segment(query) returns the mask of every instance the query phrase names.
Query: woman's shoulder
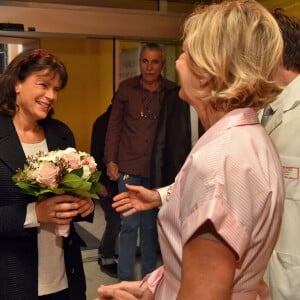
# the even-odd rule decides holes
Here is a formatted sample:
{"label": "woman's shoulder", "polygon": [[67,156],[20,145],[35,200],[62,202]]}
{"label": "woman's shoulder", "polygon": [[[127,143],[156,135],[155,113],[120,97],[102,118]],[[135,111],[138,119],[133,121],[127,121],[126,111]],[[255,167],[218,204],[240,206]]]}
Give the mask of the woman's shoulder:
{"label": "woman's shoulder", "polygon": [[61,121],[57,119],[51,118],[50,117],[40,121],[41,125],[53,128],[60,129],[60,128],[63,129],[68,129],[70,130],[68,126],[68,125]]}
{"label": "woman's shoulder", "polygon": [[11,122],[12,118],[13,117],[4,114],[0,114],[0,123],[3,124],[9,124]]}
{"label": "woman's shoulder", "polygon": [[73,136],[73,134],[71,130],[68,125],[61,121],[57,119],[51,118],[47,118],[41,121],[40,122],[40,123],[44,128],[47,131],[51,131],[58,135],[62,136],[71,135]]}

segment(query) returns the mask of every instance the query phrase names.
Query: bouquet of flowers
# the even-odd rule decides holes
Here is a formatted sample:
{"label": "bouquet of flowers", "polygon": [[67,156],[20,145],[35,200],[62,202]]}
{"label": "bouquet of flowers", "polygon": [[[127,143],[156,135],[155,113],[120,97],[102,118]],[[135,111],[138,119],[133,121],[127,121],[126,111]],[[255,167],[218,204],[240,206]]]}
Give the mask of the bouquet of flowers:
{"label": "bouquet of flowers", "polygon": [[97,165],[93,157],[87,153],[79,151],[73,148],[68,148],[64,150],[51,151],[46,153],[42,152],[38,152],[35,156],[27,156],[27,162],[22,170],[18,169],[16,173],[12,178],[16,184],[24,193],[38,197],[45,196],[67,194],[76,195],[90,198],[99,199],[97,192],[99,191],[101,186],[99,182],[100,172],[96,170]]}

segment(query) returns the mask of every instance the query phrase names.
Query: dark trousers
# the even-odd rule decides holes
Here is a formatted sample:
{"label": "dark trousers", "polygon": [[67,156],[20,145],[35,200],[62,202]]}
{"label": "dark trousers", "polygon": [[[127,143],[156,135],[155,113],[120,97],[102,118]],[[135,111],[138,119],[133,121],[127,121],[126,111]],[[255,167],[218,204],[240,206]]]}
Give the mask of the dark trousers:
{"label": "dark trousers", "polygon": [[99,200],[100,205],[103,210],[106,223],[106,225],[100,244],[99,249],[99,253],[101,258],[114,258],[116,253],[116,243],[120,230],[120,214],[116,212],[112,205],[113,201],[111,197],[104,197]]}
{"label": "dark trousers", "polygon": [[69,294],[68,289],[67,289],[54,293],[38,297],[39,300],[71,300],[69,296]]}

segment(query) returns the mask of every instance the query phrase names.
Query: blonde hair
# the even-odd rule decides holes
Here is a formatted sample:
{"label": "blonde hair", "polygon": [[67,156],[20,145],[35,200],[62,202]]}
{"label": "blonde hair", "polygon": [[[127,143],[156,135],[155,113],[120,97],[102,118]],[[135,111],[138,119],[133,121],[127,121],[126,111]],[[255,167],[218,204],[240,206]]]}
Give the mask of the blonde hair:
{"label": "blonde hair", "polygon": [[199,78],[209,78],[210,92],[199,92],[202,99],[209,101],[216,110],[223,111],[230,111],[236,108],[249,107],[259,109],[272,102],[282,89],[272,80],[281,62],[283,47],[283,43],[280,30],[276,22],[272,16],[263,6],[252,0],[237,0],[224,2],[207,6],[200,6],[189,16],[184,25],[184,38],[192,69]]}

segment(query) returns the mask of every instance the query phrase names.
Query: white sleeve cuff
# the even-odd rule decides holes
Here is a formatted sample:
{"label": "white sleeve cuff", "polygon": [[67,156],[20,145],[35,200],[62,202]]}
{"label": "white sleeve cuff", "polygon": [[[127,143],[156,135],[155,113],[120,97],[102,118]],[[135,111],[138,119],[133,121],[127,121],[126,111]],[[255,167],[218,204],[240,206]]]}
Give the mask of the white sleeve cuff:
{"label": "white sleeve cuff", "polygon": [[166,201],[168,192],[170,186],[166,186],[164,187],[163,187],[156,189],[160,196],[161,200],[161,205],[158,207],[160,208],[165,204],[167,200]]}
{"label": "white sleeve cuff", "polygon": [[24,224],[24,228],[39,227],[40,225],[40,223],[38,222],[36,213],[35,208],[35,202],[34,202],[27,204],[27,209],[26,218]]}

